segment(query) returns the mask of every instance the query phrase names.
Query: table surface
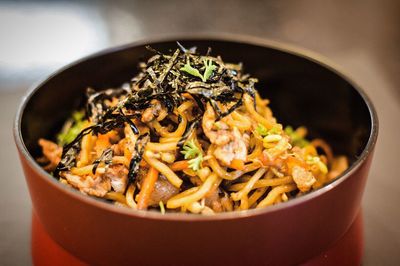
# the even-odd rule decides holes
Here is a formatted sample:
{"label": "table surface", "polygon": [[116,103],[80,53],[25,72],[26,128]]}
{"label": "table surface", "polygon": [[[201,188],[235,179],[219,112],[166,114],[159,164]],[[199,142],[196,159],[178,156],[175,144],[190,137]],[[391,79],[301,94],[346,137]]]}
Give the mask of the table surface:
{"label": "table surface", "polygon": [[31,265],[30,250],[30,230],[31,208],[29,195],[18,159],[12,136],[12,125],[16,109],[30,84],[44,77],[59,67],[81,56],[104,48],[153,36],[191,32],[244,34],[286,42],[312,50],[328,58],[337,65],[365,90],[375,105],[379,116],[380,130],[374,158],[363,200],[363,208],[365,227],[365,246],[364,265],[400,265],[400,213],[397,204],[400,199],[400,189],[397,165],[398,159],[400,123],[400,26],[400,1],[218,1],[154,1],[141,1],[57,2],[53,3],[37,2],[0,2],[0,33],[3,37],[0,43],[0,164],[2,185],[0,189],[0,265]]}

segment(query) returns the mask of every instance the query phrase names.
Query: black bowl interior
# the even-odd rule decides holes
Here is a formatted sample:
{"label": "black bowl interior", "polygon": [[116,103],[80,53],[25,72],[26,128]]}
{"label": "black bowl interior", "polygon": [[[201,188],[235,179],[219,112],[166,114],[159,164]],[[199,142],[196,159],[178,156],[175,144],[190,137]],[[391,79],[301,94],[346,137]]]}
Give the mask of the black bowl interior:
{"label": "black bowl interior", "polygon": [[[197,46],[199,52],[206,52],[207,48],[212,47],[212,55],[221,55],[226,62],[242,62],[246,72],[258,78],[259,82],[256,86],[262,97],[268,97],[271,101],[271,107],[278,120],[285,125],[291,125],[295,127],[305,125],[309,130],[311,137],[321,137],[330,143],[335,153],[347,155],[354,162],[361,154],[367,143],[371,132],[372,122],[371,115],[367,104],[358,91],[348,81],[331,69],[304,57],[277,49],[237,42],[210,40],[181,41],[185,47]],[[33,157],[39,157],[39,151],[37,143],[38,139],[42,137],[52,139],[70,113],[83,102],[85,89],[89,86],[96,89],[102,89],[119,85],[130,80],[137,73],[137,63],[153,55],[142,45],[116,49],[87,58],[77,64],[73,64],[50,78],[39,86],[27,103],[22,115],[21,126],[23,140],[27,148]],[[173,40],[163,42],[151,43],[152,47],[163,52],[178,48]]]}

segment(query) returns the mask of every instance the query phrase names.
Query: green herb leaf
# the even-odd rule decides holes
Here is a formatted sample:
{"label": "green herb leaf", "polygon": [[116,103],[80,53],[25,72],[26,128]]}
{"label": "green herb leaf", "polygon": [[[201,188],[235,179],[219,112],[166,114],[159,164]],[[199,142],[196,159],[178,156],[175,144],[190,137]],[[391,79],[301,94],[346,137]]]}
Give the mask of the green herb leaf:
{"label": "green herb leaf", "polygon": [[205,70],[203,75],[200,73],[198,69],[194,68],[190,65],[189,61],[183,66],[185,67],[180,68],[180,71],[183,71],[193,76],[199,77],[203,82],[206,82],[211,76],[213,72],[217,67],[218,66],[214,65],[212,60],[210,59],[203,59],[204,67],[205,65]]}
{"label": "green herb leaf", "polygon": [[202,80],[204,82],[206,82],[212,74],[213,72],[217,67],[216,65],[213,65],[213,61],[210,59],[206,60],[203,60],[205,67],[205,69]]}
{"label": "green herb leaf", "polygon": [[181,152],[184,156],[185,159],[190,159],[188,162],[191,169],[195,171],[199,170],[201,168],[201,164],[203,160],[203,155],[199,147],[197,147],[193,140],[189,140],[184,144],[183,149]]}
{"label": "green herb leaf", "polygon": [[313,164],[317,165],[322,174],[326,174],[328,173],[328,169],[325,163],[322,162],[318,156],[314,156],[314,157],[309,155],[306,159],[306,163],[309,164]]}
{"label": "green herb leaf", "polygon": [[85,114],[84,111],[77,111],[73,113],[72,114],[71,119],[68,120],[65,125],[61,132],[57,135],[57,140],[59,145],[63,146],[72,142],[84,128],[84,118]]}
{"label": "green herb leaf", "polygon": [[202,154],[199,154],[196,158],[189,160],[189,166],[192,170],[197,171],[200,169],[201,169],[201,165],[203,161],[203,157]]}
{"label": "green herb leaf", "polygon": [[203,80],[203,76],[200,74],[199,70],[196,69],[191,66],[189,62],[188,62],[183,66],[185,67],[180,68],[180,71],[183,71],[193,76],[199,77],[199,78]]}
{"label": "green herb leaf", "polygon": [[290,126],[286,126],[284,130],[286,134],[288,134],[290,137],[294,132],[294,131],[292,127]]}
{"label": "green herb leaf", "polygon": [[280,125],[275,125],[270,129],[269,130],[264,126],[262,124],[258,124],[256,129],[257,133],[264,137],[265,136],[270,135],[274,135],[279,134],[281,133],[281,129]]}
{"label": "green herb leaf", "polygon": [[72,118],[75,122],[79,122],[83,121],[85,114],[86,113],[82,110],[83,111],[76,111],[72,113]]}
{"label": "green herb leaf", "polygon": [[282,129],[280,125],[278,126],[279,125],[274,125],[268,132],[268,134],[272,135],[277,134],[281,134]]}
{"label": "green herb leaf", "polygon": [[196,145],[193,140],[186,141],[183,147],[183,151],[180,152],[184,155],[185,160],[186,159],[191,159],[197,156],[197,154],[201,153],[199,149]]}
{"label": "green herb leaf", "polygon": [[266,127],[259,123],[257,126],[256,130],[258,134],[260,134],[262,136],[266,136],[268,133],[268,129]]}
{"label": "green herb leaf", "polygon": [[159,201],[159,205],[161,214],[165,214],[165,207],[163,201]]}
{"label": "green herb leaf", "polygon": [[286,126],[284,130],[287,135],[289,135],[289,136],[291,140],[291,144],[294,146],[300,146],[298,147],[303,148],[308,145],[309,145],[309,141],[308,141],[304,138],[300,136],[299,135],[291,126]]}

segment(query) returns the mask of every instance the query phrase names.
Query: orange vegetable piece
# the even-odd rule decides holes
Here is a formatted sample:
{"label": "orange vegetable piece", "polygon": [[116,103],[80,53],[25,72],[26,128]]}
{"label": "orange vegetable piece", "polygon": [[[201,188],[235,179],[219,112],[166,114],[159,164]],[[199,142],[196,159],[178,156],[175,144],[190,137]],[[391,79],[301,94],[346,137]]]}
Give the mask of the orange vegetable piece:
{"label": "orange vegetable piece", "polygon": [[189,166],[188,160],[180,160],[182,161],[177,161],[172,164],[171,165],[170,167],[172,171],[181,171],[190,167]]}
{"label": "orange vegetable piece", "polygon": [[138,195],[137,204],[137,208],[141,210],[143,210],[147,209],[150,198],[151,195],[154,189],[155,183],[157,181],[159,173],[154,167],[150,167],[149,171],[148,172],[143,181],[141,189]]}
{"label": "orange vegetable piece", "polygon": [[236,170],[243,170],[245,166],[245,164],[243,160],[237,159],[233,159],[229,167]]}

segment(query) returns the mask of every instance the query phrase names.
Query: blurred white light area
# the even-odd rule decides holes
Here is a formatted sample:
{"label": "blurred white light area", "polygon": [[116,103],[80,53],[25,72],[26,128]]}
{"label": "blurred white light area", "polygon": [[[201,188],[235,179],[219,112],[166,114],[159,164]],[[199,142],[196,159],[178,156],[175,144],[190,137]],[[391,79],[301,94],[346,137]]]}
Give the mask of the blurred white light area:
{"label": "blurred white light area", "polygon": [[0,36],[2,36],[0,43],[0,77],[4,79],[14,78],[21,71],[31,71],[35,72],[54,69],[79,58],[92,52],[106,47],[109,43],[108,39],[107,28],[99,11],[91,6],[87,6],[79,4],[65,3],[0,3]]}
{"label": "blurred white light area", "polygon": [[104,15],[110,30],[109,29],[110,39],[112,45],[118,45],[131,42],[134,40],[142,39],[144,36],[149,34],[149,31],[144,34],[143,29],[143,22],[135,17],[130,10],[127,10],[122,7],[115,5],[109,5]]}

